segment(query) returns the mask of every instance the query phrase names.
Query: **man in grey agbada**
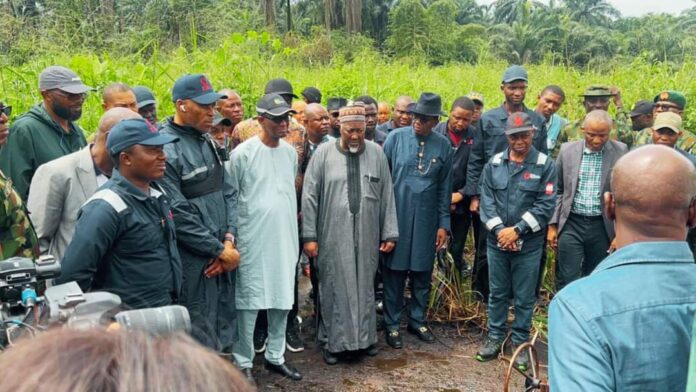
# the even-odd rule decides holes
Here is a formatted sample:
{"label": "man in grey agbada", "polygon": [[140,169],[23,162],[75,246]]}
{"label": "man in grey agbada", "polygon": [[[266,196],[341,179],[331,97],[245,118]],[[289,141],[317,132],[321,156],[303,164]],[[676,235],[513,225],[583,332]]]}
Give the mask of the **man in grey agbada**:
{"label": "man in grey agbada", "polygon": [[337,363],[336,353],[367,349],[367,354],[373,356],[377,354],[376,316],[374,294],[374,278],[377,268],[380,251],[387,253],[392,251],[398,238],[395,202],[389,167],[386,157],[378,145],[364,140],[365,130],[365,107],[358,104],[340,109],[341,140],[320,146],[305,175],[302,204],[303,218],[302,236],[304,243],[304,250],[309,257],[318,257],[317,263],[320,298],[318,340],[323,345],[324,361],[331,365]]}

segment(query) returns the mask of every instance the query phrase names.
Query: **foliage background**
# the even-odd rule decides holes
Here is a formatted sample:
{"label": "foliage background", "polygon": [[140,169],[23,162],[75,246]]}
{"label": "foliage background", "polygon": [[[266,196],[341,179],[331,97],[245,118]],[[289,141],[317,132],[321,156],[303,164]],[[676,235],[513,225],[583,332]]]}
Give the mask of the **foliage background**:
{"label": "foliage background", "polygon": [[[546,84],[558,84],[564,88],[569,98],[560,113],[572,119],[583,116],[578,96],[589,83],[615,84],[621,88],[627,106],[667,88],[684,91],[691,102],[694,98],[696,38],[696,6],[680,15],[648,15],[638,18],[623,18],[604,0],[571,0],[542,2],[527,0],[498,0],[485,7],[471,0],[0,0],[0,86],[3,99],[14,106],[16,115],[38,100],[37,77],[43,67],[58,63],[75,69],[91,86],[102,87],[113,81],[147,85],[156,92],[162,116],[171,113],[170,90],[174,80],[186,72],[208,73],[217,88],[230,86],[240,91],[249,115],[268,78],[287,77],[298,91],[310,84],[321,89],[325,97],[340,95],[348,98],[367,93],[378,99],[392,101],[398,95],[433,91],[441,94],[446,103],[472,90],[483,92],[489,108],[500,104],[499,79],[505,67],[512,63],[524,63],[531,73],[527,105],[534,106],[537,92]],[[95,128],[100,113],[99,94],[91,94],[81,124],[89,131]],[[695,130],[696,116],[687,110],[686,125]]]}

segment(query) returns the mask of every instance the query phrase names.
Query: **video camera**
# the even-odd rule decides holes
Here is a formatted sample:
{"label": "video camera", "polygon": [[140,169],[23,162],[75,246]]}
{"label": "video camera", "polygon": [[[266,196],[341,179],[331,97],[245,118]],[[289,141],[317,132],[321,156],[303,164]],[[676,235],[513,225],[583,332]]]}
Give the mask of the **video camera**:
{"label": "video camera", "polygon": [[36,294],[47,280],[60,276],[60,263],[51,256],[42,256],[37,260],[15,257],[0,262],[0,343],[5,346],[27,329],[34,335],[38,330],[44,330],[52,326],[61,325],[65,327],[80,329],[105,328],[115,325],[124,330],[140,330],[156,334],[166,334],[178,331],[190,332],[191,325],[188,311],[182,306],[176,305],[144,309],[121,311],[121,297],[107,292],[94,292],[84,293],[76,282],[71,282],[46,288],[42,297]]}

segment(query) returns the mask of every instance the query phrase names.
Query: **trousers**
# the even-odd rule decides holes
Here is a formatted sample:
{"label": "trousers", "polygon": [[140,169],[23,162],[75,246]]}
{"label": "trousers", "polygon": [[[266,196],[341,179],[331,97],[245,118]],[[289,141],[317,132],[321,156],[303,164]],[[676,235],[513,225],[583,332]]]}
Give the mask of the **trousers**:
{"label": "trousers", "polygon": [[400,325],[401,312],[404,306],[404,292],[406,279],[410,276],[411,288],[411,299],[408,312],[410,326],[417,329],[425,325],[426,318],[427,304],[431,283],[432,270],[428,271],[421,271],[393,270],[385,266],[383,269],[384,291],[384,320],[385,328],[389,331],[398,330]]}
{"label": "trousers", "polygon": [[488,316],[489,338],[496,340],[503,340],[507,331],[508,307],[512,298],[514,306],[514,320],[512,324],[512,340],[514,344],[518,345],[528,341],[534,307],[536,300],[535,292],[539,273],[539,267],[543,244],[543,239],[539,237],[525,242],[520,252],[509,252],[498,249],[497,244],[489,242],[487,251],[489,274],[489,282],[490,290],[488,306]]}
{"label": "trousers", "polygon": [[[237,320],[238,330],[237,339],[233,346],[233,355],[240,369],[252,368],[255,354],[253,344],[254,329],[259,310],[237,310]],[[268,344],[264,355],[266,360],[271,363],[277,365],[281,365],[284,363],[286,323],[289,310],[273,309],[267,309],[266,313],[268,320]]]}

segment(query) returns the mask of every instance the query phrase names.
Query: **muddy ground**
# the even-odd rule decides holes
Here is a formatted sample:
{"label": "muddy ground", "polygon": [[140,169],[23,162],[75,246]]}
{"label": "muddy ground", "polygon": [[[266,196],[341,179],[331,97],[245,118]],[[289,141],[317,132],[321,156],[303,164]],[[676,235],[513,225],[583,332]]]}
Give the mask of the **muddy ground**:
{"label": "muddy ground", "polygon": [[[314,331],[311,307],[305,300],[309,287],[308,280],[303,276],[300,283],[301,293],[302,336],[305,342],[305,350],[300,353],[286,352],[286,361],[295,366],[304,376],[303,381],[295,382],[269,372],[263,368],[263,355],[258,355],[255,360],[254,373],[259,390],[264,391],[447,391],[502,391],[507,362],[503,360],[496,360],[486,363],[479,363],[473,358],[483,338],[482,332],[475,329],[458,329],[453,325],[430,325],[439,340],[433,344],[425,344],[402,328],[404,349],[394,350],[385,343],[383,333],[380,333],[379,354],[375,357],[358,356],[344,359],[336,365],[330,366],[325,364],[320,351],[312,337]],[[514,373],[511,391],[524,391],[524,381],[522,376]],[[545,346],[539,348],[544,378],[546,359]]]}

